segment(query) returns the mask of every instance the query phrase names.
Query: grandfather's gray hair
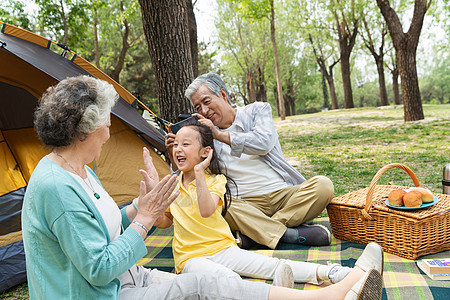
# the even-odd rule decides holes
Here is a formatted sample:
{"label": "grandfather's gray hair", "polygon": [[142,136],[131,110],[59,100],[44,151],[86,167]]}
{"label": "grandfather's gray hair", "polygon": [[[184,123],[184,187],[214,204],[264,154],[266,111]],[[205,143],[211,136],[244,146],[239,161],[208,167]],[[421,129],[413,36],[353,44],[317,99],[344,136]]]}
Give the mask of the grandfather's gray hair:
{"label": "grandfather's gray hair", "polygon": [[68,146],[72,144],[76,139],[83,140],[92,132],[108,123],[111,110],[118,99],[118,95],[113,86],[105,81],[88,76],[78,76],[64,79],[55,86],[48,88],[43,95],[34,115],[34,125],[39,137],[45,145],[55,147]]}
{"label": "grandfather's gray hair", "polygon": [[231,101],[230,96],[225,84],[219,75],[213,72],[211,72],[199,76],[189,85],[185,92],[185,97],[189,99],[192,103],[192,96],[202,85],[206,84],[210,92],[220,97],[220,92],[223,88],[226,94],[228,103],[231,105]]}

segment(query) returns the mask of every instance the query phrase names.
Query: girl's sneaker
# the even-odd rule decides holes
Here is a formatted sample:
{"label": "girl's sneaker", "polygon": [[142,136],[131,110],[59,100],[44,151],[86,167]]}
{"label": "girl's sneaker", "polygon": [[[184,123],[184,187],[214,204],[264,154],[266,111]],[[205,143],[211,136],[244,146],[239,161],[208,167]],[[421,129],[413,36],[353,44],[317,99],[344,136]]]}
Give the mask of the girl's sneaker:
{"label": "girl's sneaker", "polygon": [[329,263],[329,270],[327,276],[330,281],[330,282],[334,284],[339,282],[345,278],[352,270],[352,268],[346,267],[336,263],[333,264]]}

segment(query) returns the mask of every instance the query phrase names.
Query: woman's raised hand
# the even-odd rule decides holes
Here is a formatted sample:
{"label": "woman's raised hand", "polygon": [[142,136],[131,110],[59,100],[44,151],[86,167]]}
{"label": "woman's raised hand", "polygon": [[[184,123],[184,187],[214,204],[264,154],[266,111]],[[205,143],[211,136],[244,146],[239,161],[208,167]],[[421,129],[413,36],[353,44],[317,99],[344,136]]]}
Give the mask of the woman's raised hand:
{"label": "woman's raised hand", "polygon": [[159,176],[157,171],[153,163],[152,162],[152,158],[149,151],[145,146],[143,149],[143,155],[144,165],[146,170],[139,170],[144,179],[144,180],[146,187],[146,193],[147,193],[154,189],[154,187],[158,184],[159,180]]}
{"label": "woman's raised hand", "polygon": [[167,175],[158,183],[154,187],[150,192],[146,192],[148,189],[144,180],[140,182],[140,193],[138,201],[138,212],[135,219],[140,222],[151,227],[160,216],[166,211],[169,206],[176,198],[179,194],[179,191],[173,192],[178,182],[176,175]]}

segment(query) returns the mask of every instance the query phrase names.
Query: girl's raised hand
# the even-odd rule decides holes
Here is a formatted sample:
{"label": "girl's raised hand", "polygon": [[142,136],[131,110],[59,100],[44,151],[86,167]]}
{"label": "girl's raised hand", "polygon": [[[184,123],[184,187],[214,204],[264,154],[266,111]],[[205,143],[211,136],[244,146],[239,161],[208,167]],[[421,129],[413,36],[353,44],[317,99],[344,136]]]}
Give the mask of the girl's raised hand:
{"label": "girl's raised hand", "polygon": [[209,165],[212,158],[213,153],[213,149],[209,147],[208,152],[209,150],[208,155],[202,162],[198,164],[194,167],[194,171],[199,171],[204,172],[205,169],[208,168]]}

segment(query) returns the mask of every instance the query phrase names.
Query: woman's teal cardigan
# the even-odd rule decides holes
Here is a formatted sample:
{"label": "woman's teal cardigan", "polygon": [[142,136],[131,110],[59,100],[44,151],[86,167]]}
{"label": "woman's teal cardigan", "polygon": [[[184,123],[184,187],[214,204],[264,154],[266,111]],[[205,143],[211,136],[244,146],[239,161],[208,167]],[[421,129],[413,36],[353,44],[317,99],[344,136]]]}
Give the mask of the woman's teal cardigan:
{"label": "woman's teal cardigan", "polygon": [[[145,243],[137,231],[129,227],[130,221],[125,212],[125,208],[122,209],[122,223],[124,230],[118,238],[111,243],[108,231],[102,217],[90,197],[78,182],[66,171],[58,165],[44,157],[38,164],[29,181],[24,199],[22,214],[22,231],[26,260],[29,294],[31,299],[118,299],[120,288],[119,276],[132,266],[147,253]],[[94,176],[98,179],[90,168],[86,167]]]}

